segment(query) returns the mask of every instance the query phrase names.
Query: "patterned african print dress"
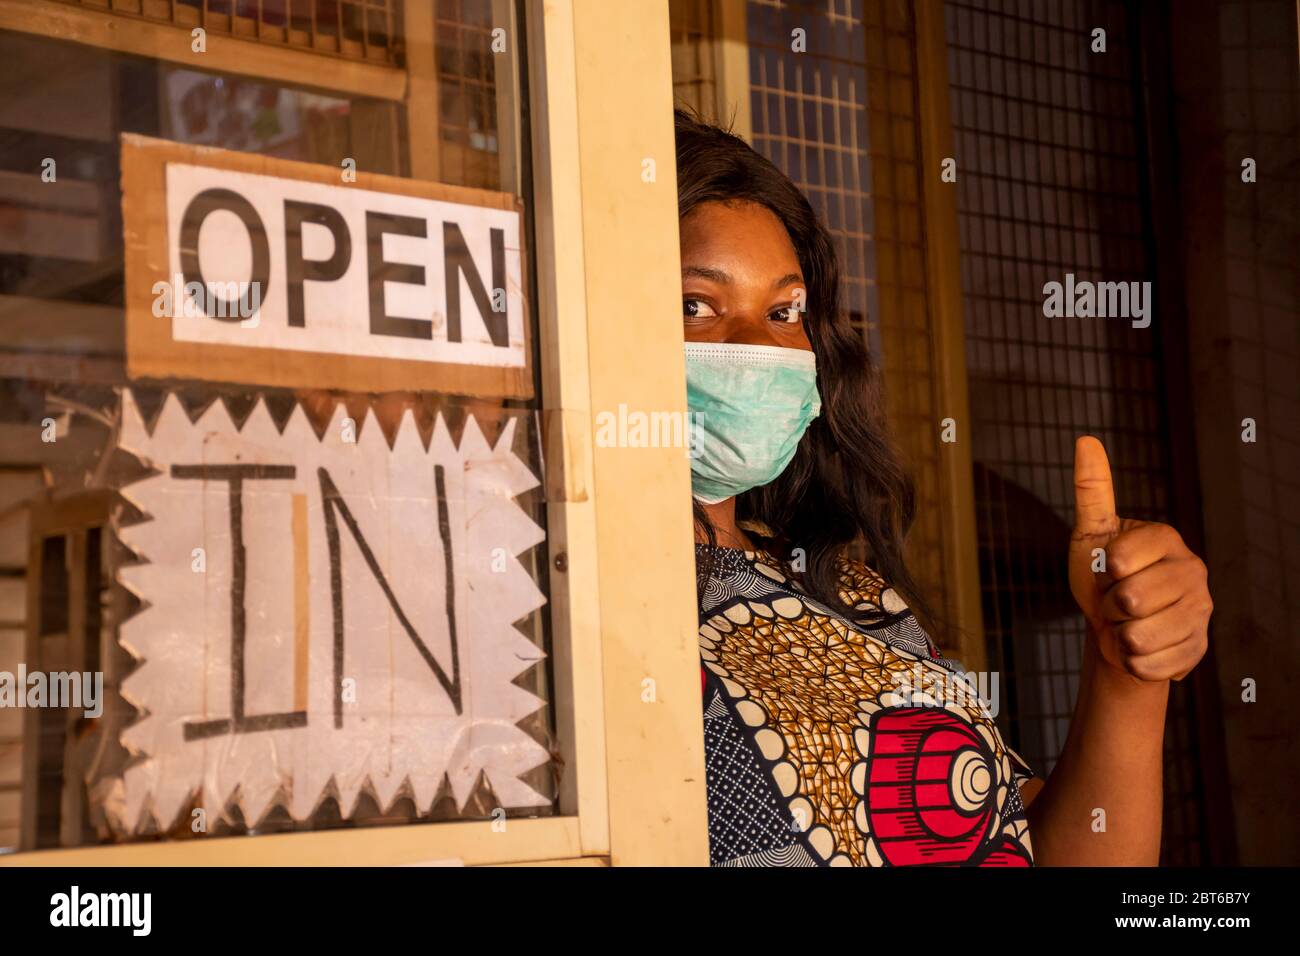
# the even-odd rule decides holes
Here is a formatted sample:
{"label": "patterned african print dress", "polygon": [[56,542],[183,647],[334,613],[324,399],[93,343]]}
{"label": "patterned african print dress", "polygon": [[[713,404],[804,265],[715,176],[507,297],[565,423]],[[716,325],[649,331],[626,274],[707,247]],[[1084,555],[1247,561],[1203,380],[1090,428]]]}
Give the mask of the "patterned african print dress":
{"label": "patterned african print dress", "polygon": [[[712,575],[702,598],[699,637],[702,666],[710,854],[712,866],[922,865],[1031,866],[1034,859],[1019,784],[1034,773],[1003,740],[986,707],[952,661],[944,658],[896,593],[860,562],[841,562],[841,596],[851,607],[876,612],[872,626],[851,623],[802,592],[766,552],[714,547]],[[708,546],[697,543],[697,561],[707,558]]]}

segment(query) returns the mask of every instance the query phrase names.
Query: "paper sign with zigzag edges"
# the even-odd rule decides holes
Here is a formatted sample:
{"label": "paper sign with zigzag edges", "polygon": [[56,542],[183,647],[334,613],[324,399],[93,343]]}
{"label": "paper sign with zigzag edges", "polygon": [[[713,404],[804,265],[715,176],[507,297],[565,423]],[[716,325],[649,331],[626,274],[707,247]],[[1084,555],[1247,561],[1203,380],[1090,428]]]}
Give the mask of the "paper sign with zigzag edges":
{"label": "paper sign with zigzag edges", "polygon": [[368,784],[386,811],[407,786],[419,808],[427,809],[445,779],[460,809],[483,775],[504,807],[544,806],[550,801],[518,778],[549,760],[547,750],[516,725],[545,702],[512,682],[545,656],[515,625],[546,600],[517,557],[543,540],[544,532],[514,500],[539,480],[511,450],[516,418],[491,447],[470,415],[458,448],[440,415],[427,450],[408,411],[390,448],[374,422],[349,443],[341,404],[320,440],[297,406],[281,434],[261,400],[240,429],[216,401],[194,424],[170,395],[150,434],[128,390],[123,396],[119,446],[159,472],[124,488],[123,495],[148,517],[118,532],[142,563],[120,567],[117,580],[143,601],[143,610],[121,624],[120,643],[142,663],[122,683],[122,693],[143,715],[121,733],[122,744],[136,757],[105,808],[116,826],[134,833],[149,812],[167,829],[196,797],[213,820],[233,798],[251,826],[281,797],[294,819],[308,819],[332,784],[347,817]]}

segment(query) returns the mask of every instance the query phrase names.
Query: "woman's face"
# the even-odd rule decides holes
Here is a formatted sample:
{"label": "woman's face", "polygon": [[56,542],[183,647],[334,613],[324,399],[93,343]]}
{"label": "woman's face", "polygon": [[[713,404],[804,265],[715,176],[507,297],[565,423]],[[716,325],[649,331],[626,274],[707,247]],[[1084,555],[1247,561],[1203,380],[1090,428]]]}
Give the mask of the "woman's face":
{"label": "woman's face", "polygon": [[767,207],[747,201],[729,204],[706,202],[693,209],[680,223],[684,328],[686,341],[774,346],[812,350],[805,323],[806,290],[796,252],[782,222]]}

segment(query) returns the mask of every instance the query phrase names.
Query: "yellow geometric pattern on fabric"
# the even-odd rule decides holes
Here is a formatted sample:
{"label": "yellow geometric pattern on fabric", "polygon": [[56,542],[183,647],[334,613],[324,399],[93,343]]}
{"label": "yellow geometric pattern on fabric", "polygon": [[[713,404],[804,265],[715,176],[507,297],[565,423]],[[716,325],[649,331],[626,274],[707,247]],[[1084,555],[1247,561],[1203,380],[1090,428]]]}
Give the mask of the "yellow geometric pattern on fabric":
{"label": "yellow geometric pattern on fabric", "polygon": [[[747,725],[757,729],[755,741],[766,758],[778,761],[774,776],[797,823],[801,825],[818,854],[833,865],[880,865],[879,852],[854,822],[860,798],[851,785],[853,766],[863,758],[854,733],[864,733],[858,701],[876,701],[900,687],[915,687],[919,671],[923,691],[951,680],[945,669],[852,628],[837,618],[817,611],[796,597],[781,597],[769,603],[745,598],[708,618],[699,631],[704,664],[719,677]],[[886,585],[868,567],[846,559],[841,565],[841,596],[850,606],[879,608]],[[992,719],[979,708],[964,707],[964,715],[988,743],[1004,779],[1011,779],[1008,754]],[[757,570],[791,587],[776,560],[759,552]]]}

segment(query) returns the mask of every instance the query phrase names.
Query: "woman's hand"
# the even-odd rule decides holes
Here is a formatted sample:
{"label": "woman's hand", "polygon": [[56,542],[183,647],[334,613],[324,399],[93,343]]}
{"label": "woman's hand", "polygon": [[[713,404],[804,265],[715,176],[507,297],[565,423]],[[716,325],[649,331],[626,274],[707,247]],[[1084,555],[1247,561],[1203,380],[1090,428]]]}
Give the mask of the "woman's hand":
{"label": "woman's hand", "polygon": [[[1190,552],[1175,529],[1162,524],[1120,519],[1116,513],[1113,487],[1107,455],[1097,438],[1081,437],[1075,447],[1076,520],[1069,547],[1068,564],[1071,591],[1087,619],[1089,635],[1081,661],[1079,691],[1066,743],[1049,777],[1027,808],[1036,862],[1045,865],[1157,865],[1162,827],[1162,751],[1170,680],[1183,678],[1205,654],[1210,604],[1204,564]],[[1098,812],[1104,812],[1105,827],[1095,828]]]}
{"label": "woman's hand", "polygon": [[1074,475],[1077,517],[1069,548],[1068,564],[1071,592],[1086,618],[1104,662],[1142,683],[1181,680],[1203,658],[1208,646],[1208,623],[1213,607],[1207,585],[1207,571],[1203,562],[1187,548],[1179,533],[1169,525],[1118,518],[1107,454],[1098,439],[1086,435],[1076,441]]}

